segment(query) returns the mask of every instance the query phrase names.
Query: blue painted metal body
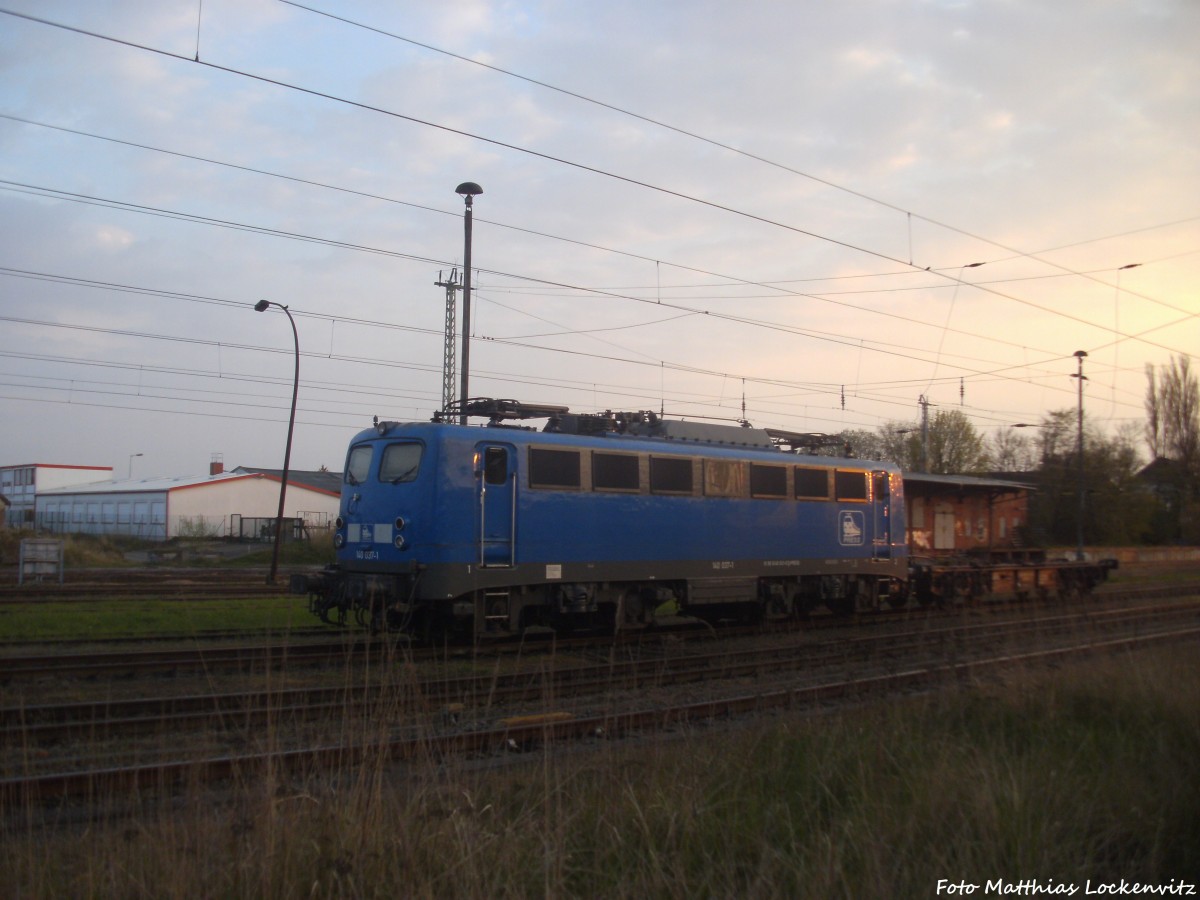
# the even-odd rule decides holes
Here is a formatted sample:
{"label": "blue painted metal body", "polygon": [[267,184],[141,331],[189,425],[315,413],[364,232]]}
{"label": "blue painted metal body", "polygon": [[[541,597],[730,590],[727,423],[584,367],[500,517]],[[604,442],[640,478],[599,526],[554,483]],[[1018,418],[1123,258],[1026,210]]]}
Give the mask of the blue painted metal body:
{"label": "blue painted metal body", "polygon": [[[503,556],[514,564],[685,561],[734,563],[768,560],[905,558],[903,499],[899,470],[889,464],[784,454],[777,451],[673,443],[627,435],[577,436],[427,423],[394,426],[383,436],[370,429],[356,436],[351,447],[375,446],[372,470],[362,484],[345,484],[340,514],[349,527],[346,542],[338,551],[338,562],[349,570],[391,568],[413,563],[462,566],[483,563],[481,541],[512,543]],[[690,496],[534,488],[529,484],[525,450],[531,446],[697,458],[885,473],[889,481],[887,499],[871,497],[861,502],[715,497],[698,492]],[[482,515],[498,510],[501,524],[512,522],[509,534],[481,524],[479,456],[489,447],[508,448],[515,479],[506,484],[487,486]],[[380,448],[400,442],[416,442],[423,447],[420,473],[414,480],[393,485],[379,480]],[[405,538],[402,550],[393,545],[397,536]],[[395,528],[397,517],[404,519],[403,531]]]}
{"label": "blue painted metal body", "polygon": [[[351,442],[336,537],[337,565],[309,591],[326,597],[319,614],[329,607],[402,610],[402,628],[414,612],[443,604],[447,616],[474,619],[477,630],[508,615],[505,627],[517,627],[516,609],[540,604],[593,612],[608,605],[613,616],[629,591],[654,592],[667,585],[683,606],[757,604],[768,590],[780,595],[827,590],[819,580],[840,579],[839,594],[852,579],[875,585],[906,577],[903,487],[899,470],[889,464],[794,455],[770,448],[704,443],[616,433],[586,435],[551,433],[508,427],[472,427],[442,423],[383,424],[358,434]],[[634,487],[601,489],[593,478],[597,455],[624,457],[638,471]],[[674,494],[652,489],[649,469],[667,458],[692,471],[690,488]],[[829,495],[821,499],[799,497],[797,469],[828,474]],[[772,468],[787,494],[752,495],[748,473],[759,467]],[[535,453],[567,461],[567,475],[536,476],[531,470]],[[855,489],[840,499],[835,487],[844,476]],[[491,616],[483,596],[498,597]]]}

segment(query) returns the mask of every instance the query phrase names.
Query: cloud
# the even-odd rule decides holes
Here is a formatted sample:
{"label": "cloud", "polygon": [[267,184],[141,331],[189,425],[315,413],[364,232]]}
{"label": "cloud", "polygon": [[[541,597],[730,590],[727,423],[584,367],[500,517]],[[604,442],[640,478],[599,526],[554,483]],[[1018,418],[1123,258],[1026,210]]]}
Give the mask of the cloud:
{"label": "cloud", "polygon": [[[196,5],[25,5],[33,13],[163,50],[157,54],[11,18],[0,40],[0,112],[198,157],[194,159],[0,119],[0,213],[8,240],[0,264],[126,288],[3,277],[10,311],[98,328],[120,325],[158,338],[6,327],[0,353],[78,358],[75,363],[0,356],[0,377],[64,375],[101,386],[106,366],[140,366],[177,400],[114,401],[133,410],[78,402],[51,423],[28,398],[3,407],[26,457],[47,458],[82,429],[101,436],[88,450],[105,458],[51,461],[114,464],[133,451],[157,454],[159,471],[202,471],[215,450],[235,464],[270,465],[286,415],[291,334],[283,318],[252,313],[257,298],[287,303],[296,314],[303,354],[298,466],[338,465],[348,436],[372,415],[426,419],[440,398],[445,294],[433,282],[463,259],[463,205],[452,189],[466,179],[484,186],[475,206],[477,385],[493,393],[589,408],[628,405],[724,416],[743,390],[756,423],[800,430],[864,427],[909,415],[920,393],[956,405],[963,380],[967,412],[985,429],[1074,403],[1072,351],[1087,348],[1095,414],[1117,421],[1140,415],[1142,366],[1196,345],[1197,193],[1198,64],[1188,42],[1199,14],[1188,2],[1120,5],[1007,3],[699,4],[346,4],[340,15],[557,87],[560,91],[280,3],[204,3],[196,63]],[[251,420],[219,414],[245,396],[262,405]],[[116,199],[142,210],[89,207],[67,193]],[[64,191],[53,200],[17,193],[17,183]],[[1182,318],[1137,340],[1126,336]]]}

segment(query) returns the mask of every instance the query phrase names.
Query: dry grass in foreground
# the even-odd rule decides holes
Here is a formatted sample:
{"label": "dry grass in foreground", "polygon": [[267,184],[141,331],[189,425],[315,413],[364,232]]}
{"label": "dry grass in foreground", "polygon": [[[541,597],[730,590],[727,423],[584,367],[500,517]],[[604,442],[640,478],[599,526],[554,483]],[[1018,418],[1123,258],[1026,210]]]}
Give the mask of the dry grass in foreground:
{"label": "dry grass in foreground", "polygon": [[382,763],[239,786],[231,799],[212,801],[201,791],[157,806],[134,819],[99,816],[90,825],[44,830],[10,821],[0,839],[5,897],[795,897],[933,897],[938,879],[979,883],[995,878],[1074,884],[1127,881],[1169,884],[1173,878],[1200,883],[1200,684],[1196,677],[1197,647],[1184,645],[1052,672],[1025,672],[998,684],[888,702],[817,718],[780,717],[734,729],[694,729],[677,740],[620,743],[582,751],[546,747],[498,770],[454,761],[396,769]]}

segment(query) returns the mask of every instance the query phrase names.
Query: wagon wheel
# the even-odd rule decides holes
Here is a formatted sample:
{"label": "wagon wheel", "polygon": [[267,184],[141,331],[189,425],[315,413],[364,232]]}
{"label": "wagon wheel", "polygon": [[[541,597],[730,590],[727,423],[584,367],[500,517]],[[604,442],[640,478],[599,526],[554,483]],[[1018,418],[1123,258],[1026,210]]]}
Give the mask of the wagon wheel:
{"label": "wagon wheel", "polygon": [[957,601],[968,602],[974,598],[975,594],[972,577],[970,573],[960,572],[953,576],[952,588],[953,596]]}
{"label": "wagon wheel", "polygon": [[955,589],[955,579],[953,573],[944,573],[937,580],[938,590],[935,596],[937,605],[943,607],[954,602],[956,598]]}
{"label": "wagon wheel", "polygon": [[1071,572],[1058,572],[1058,586],[1057,595],[1058,599],[1068,601],[1074,601],[1079,599],[1082,594],[1081,586],[1078,578],[1076,574]]}

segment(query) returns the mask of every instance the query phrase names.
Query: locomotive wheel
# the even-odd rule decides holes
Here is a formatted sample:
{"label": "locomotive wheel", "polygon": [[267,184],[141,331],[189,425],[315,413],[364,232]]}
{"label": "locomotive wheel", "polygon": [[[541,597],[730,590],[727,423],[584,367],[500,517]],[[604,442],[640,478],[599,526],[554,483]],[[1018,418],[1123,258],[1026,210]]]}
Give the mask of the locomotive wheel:
{"label": "locomotive wheel", "polygon": [[886,597],[886,601],[889,607],[895,609],[899,609],[903,608],[908,604],[909,594],[907,587],[898,590],[889,592]]}
{"label": "locomotive wheel", "polygon": [[819,603],[819,599],[811,593],[803,591],[798,591],[792,596],[791,607],[791,614],[793,619],[803,621],[808,620],[812,612]]}
{"label": "locomotive wheel", "polygon": [[849,584],[843,584],[841,589],[836,596],[830,596],[826,598],[826,605],[835,616],[842,617],[850,617],[854,615],[857,609],[858,584],[854,583]]}
{"label": "locomotive wheel", "polygon": [[454,641],[454,625],[444,617],[431,610],[426,610],[417,627],[423,643],[433,647],[443,646]]}
{"label": "locomotive wheel", "polygon": [[623,593],[617,606],[616,619],[616,625],[618,629],[622,627],[640,625],[645,621],[645,610],[641,594],[636,590],[628,590]]}

